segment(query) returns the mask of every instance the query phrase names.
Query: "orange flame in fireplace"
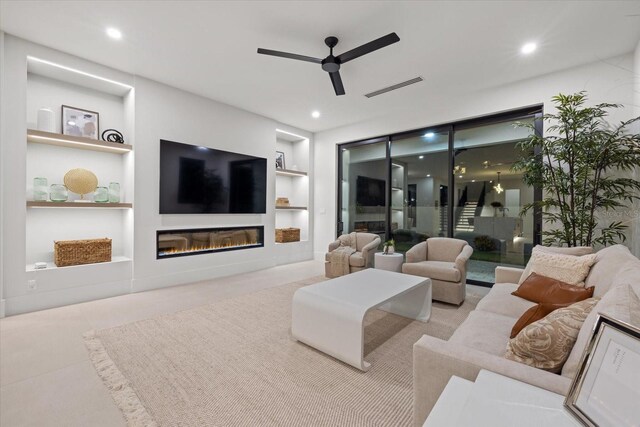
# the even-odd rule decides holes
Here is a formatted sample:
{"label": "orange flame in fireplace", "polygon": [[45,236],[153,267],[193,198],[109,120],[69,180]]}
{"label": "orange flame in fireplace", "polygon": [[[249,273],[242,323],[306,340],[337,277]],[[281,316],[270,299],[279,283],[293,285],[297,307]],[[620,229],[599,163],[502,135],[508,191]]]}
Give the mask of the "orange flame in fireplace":
{"label": "orange flame in fireplace", "polygon": [[204,245],[200,244],[192,245],[193,246],[186,245],[182,248],[176,246],[163,249],[158,249],[159,256],[198,252],[213,251],[221,249],[241,247],[258,245],[257,239],[234,241],[230,239],[224,239],[223,241],[215,244]]}

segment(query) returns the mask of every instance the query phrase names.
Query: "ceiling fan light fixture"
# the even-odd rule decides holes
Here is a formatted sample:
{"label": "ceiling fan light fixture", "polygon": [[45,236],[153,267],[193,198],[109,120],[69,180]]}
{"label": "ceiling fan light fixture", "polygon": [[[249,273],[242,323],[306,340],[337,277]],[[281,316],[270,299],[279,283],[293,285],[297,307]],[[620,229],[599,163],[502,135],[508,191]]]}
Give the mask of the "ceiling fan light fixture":
{"label": "ceiling fan light fixture", "polygon": [[323,59],[285,52],[272,50],[268,49],[258,48],[256,53],[267,55],[292,59],[320,64],[323,70],[328,73],[336,95],[338,96],[346,94],[344,88],[339,72],[341,65],[345,63],[400,41],[398,35],[393,32],[334,57],[333,50],[340,40],[334,36],[327,37],[324,42],[330,49],[329,55]]}

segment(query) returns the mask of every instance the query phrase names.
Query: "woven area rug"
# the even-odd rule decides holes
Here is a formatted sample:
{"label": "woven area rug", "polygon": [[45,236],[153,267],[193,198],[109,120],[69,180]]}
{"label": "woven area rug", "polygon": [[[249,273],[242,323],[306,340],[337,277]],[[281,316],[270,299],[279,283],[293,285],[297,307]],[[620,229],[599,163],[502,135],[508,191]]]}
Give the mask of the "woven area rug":
{"label": "woven area rug", "polygon": [[424,333],[447,340],[481,298],[471,294],[460,308],[434,302],[430,322],[426,324],[377,310],[367,315],[365,331],[365,358],[373,366],[364,373],[294,340],[290,336],[291,301],[294,291],[302,286],[318,282],[325,278],[313,278],[183,311],[104,330],[86,333],[85,340],[94,366],[130,425],[164,426],[409,426],[412,422],[412,346]]}

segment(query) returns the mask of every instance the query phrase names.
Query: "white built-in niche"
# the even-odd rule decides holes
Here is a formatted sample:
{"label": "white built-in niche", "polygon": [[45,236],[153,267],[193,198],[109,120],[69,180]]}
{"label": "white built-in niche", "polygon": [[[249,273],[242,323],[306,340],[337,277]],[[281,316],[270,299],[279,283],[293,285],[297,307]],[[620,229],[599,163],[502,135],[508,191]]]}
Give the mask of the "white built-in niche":
{"label": "white built-in niche", "polygon": [[[310,142],[308,138],[277,130],[276,135],[276,151],[284,153],[284,169],[276,168],[276,198],[285,197],[289,199],[289,207],[276,207],[275,222],[275,228],[287,228],[292,227],[300,229],[300,242],[276,244],[276,247],[287,247],[287,249],[282,248],[281,251],[299,251],[306,252],[306,248],[301,247],[309,244],[310,212],[309,208],[310,194]],[[289,257],[281,257],[285,260],[296,259]]]}
{"label": "white built-in niche", "polygon": [[[53,241],[101,238],[112,238],[112,262],[65,268],[82,270],[84,274],[104,274],[114,281],[131,279],[131,268],[122,268],[122,263],[130,263],[133,256],[133,142],[134,90],[132,86],[90,74],[61,64],[53,63],[37,58],[28,58],[26,115],[27,127],[27,149],[25,202],[26,218],[26,271],[34,271],[34,262],[48,262],[48,267],[40,273],[58,270],[53,263]],[[64,203],[34,202],[33,185],[35,177],[47,178],[48,188],[53,184],[62,184],[65,173],[74,168],[83,168],[92,171],[97,177],[99,186],[107,188],[112,181],[120,184],[120,203],[75,203],[80,196],[69,191],[69,201]],[[79,137],[62,135],[62,104],[99,113],[99,137],[104,129],[116,129],[124,135],[125,144],[111,143]],[[55,128],[51,131],[38,130],[37,123],[38,110],[44,107],[49,108],[55,113]],[[84,199],[93,200],[93,194],[88,194]]]}

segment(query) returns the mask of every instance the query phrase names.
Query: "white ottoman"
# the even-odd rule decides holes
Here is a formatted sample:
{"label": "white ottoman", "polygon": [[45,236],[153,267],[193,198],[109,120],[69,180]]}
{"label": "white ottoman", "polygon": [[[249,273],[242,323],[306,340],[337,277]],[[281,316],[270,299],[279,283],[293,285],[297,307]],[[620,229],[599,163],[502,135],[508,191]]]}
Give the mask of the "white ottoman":
{"label": "white ottoman", "polygon": [[378,269],[395,272],[402,272],[402,266],[404,259],[404,255],[399,253],[387,254],[386,256],[383,252],[375,253],[374,267]]}

